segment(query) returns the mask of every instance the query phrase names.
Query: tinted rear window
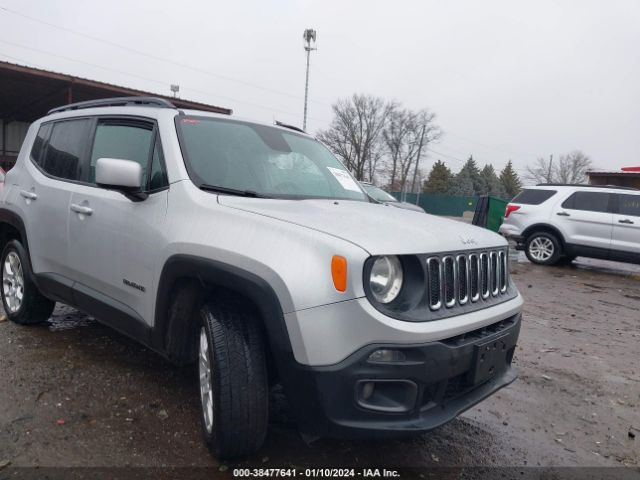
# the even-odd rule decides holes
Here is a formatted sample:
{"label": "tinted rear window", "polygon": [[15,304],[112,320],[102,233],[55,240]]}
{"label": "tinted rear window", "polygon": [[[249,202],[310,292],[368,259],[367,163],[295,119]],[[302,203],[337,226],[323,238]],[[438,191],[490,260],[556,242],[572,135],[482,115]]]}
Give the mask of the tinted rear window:
{"label": "tinted rear window", "polygon": [[75,180],[79,180],[79,167],[89,134],[90,119],[79,119],[77,120],[68,120],[55,123],[52,131],[43,157],[40,163],[42,169],[49,175],[63,179]]}
{"label": "tinted rear window", "polygon": [[562,208],[577,210],[597,212],[609,212],[609,201],[610,195],[607,193],[596,192],[578,191],[573,194],[566,200],[562,204]]}
{"label": "tinted rear window", "polygon": [[640,195],[622,194],[618,194],[618,208],[619,214],[623,215],[636,216],[640,217]]}
{"label": "tinted rear window", "polygon": [[540,205],[558,192],[555,190],[527,189],[522,191],[522,192],[512,199],[510,203],[522,204],[527,205]]}

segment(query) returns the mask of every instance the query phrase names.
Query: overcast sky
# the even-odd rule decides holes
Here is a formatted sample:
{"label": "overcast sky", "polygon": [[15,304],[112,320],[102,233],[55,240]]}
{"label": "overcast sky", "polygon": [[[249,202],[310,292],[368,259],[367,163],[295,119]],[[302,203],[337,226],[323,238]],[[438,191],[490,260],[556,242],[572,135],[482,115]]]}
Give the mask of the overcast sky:
{"label": "overcast sky", "polygon": [[490,161],[499,169],[511,158],[519,171],[538,156],[559,155],[578,148],[590,156],[598,167],[612,169],[640,163],[640,0],[577,1],[428,1],[324,0],[144,1],[0,0],[0,59],[169,95],[169,84],[178,83],[182,97],[232,108],[238,116],[302,125],[305,61],[301,32],[307,27],[318,30],[317,51],[312,53],[308,128],[312,133],[330,124],[332,102],[358,91],[400,101],[411,109],[428,108],[435,112],[446,136],[428,153],[427,166],[440,157],[456,171],[470,153],[482,164]]}

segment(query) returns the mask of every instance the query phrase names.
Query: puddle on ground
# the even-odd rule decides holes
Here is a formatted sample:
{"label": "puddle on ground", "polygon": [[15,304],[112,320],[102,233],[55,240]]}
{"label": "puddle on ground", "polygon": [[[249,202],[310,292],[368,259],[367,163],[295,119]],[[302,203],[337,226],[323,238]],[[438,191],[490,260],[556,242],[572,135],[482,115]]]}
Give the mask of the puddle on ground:
{"label": "puddle on ground", "polygon": [[50,331],[62,331],[74,329],[76,328],[89,326],[97,322],[94,318],[78,311],[77,313],[55,314],[48,320]]}

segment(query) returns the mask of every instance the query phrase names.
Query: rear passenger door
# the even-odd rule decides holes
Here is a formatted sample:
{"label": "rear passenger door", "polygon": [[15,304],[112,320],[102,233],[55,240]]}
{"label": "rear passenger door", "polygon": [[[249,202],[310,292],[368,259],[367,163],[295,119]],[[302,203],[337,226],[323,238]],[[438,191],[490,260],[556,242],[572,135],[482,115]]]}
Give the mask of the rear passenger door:
{"label": "rear passenger door", "polygon": [[612,250],[636,254],[640,257],[640,194],[614,194],[616,201],[616,208],[613,221],[613,231]]}
{"label": "rear passenger door", "polygon": [[554,209],[555,220],[563,232],[566,243],[604,250],[609,250],[611,246],[613,226],[612,197],[609,192],[587,191],[576,191]]}
{"label": "rear passenger door", "polygon": [[[91,120],[86,118],[66,120],[43,124],[40,128],[30,154],[30,160],[26,165],[25,174],[20,178],[19,196],[17,201],[24,212],[25,225],[33,271],[37,274],[44,274],[43,285],[53,293],[61,294],[59,285],[45,283],[47,279],[70,286],[71,271],[69,267],[67,246],[68,236],[67,223],[72,192],[80,180],[81,166],[87,155]],[[70,291],[65,290],[66,296],[70,295]]]}
{"label": "rear passenger door", "polygon": [[[136,118],[97,118],[90,154],[83,170],[84,185],[74,191],[71,198],[69,224],[69,260],[76,282],[76,304],[87,311],[114,317],[113,308],[139,320],[148,319],[155,299],[149,297],[154,280],[158,248],[162,241],[168,194],[168,184],[157,126],[154,121]],[[95,182],[95,166],[98,158],[112,158],[136,161],[142,165],[144,189],[149,194],[145,200],[136,200],[117,191],[99,187]],[[112,325],[130,334],[136,325]]]}

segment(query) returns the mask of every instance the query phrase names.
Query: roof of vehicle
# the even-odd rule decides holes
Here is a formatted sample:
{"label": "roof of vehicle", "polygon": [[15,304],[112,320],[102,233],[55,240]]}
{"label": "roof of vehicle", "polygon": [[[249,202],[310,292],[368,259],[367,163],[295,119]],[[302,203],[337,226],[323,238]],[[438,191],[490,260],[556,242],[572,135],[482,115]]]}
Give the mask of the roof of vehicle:
{"label": "roof of vehicle", "polygon": [[636,192],[640,192],[640,190],[635,188],[622,186],[610,185],[575,184],[546,183],[545,183],[541,183],[534,186],[526,186],[522,189],[545,189],[551,187],[555,189],[561,189],[565,190],[576,189],[581,189],[585,188],[590,189],[616,190]]}
{"label": "roof of vehicle", "polygon": [[175,111],[175,114],[226,119],[236,121],[268,126],[296,132],[305,135],[310,135],[298,127],[277,121],[270,123],[232,116],[232,110],[224,113],[193,109],[185,109],[179,108],[171,102],[163,98],[153,97],[133,96],[129,97],[118,97],[80,102],[57,107],[50,110],[44,120],[51,116],[61,118],[86,115],[113,114],[120,115],[124,112],[130,113],[128,109],[136,109],[136,113],[140,113],[144,116],[156,117],[169,111]]}

